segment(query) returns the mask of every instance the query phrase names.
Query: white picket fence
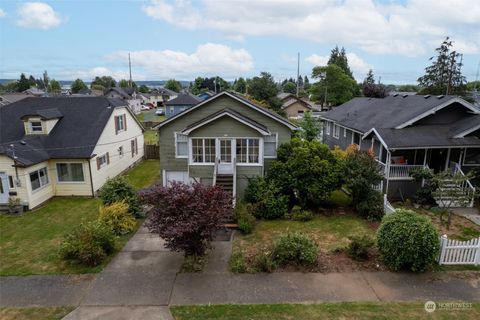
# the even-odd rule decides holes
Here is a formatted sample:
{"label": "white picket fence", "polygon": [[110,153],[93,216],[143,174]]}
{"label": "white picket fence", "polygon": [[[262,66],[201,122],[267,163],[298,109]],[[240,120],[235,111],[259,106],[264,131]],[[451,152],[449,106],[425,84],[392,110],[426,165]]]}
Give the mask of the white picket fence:
{"label": "white picket fence", "polygon": [[448,239],[447,235],[443,235],[440,239],[440,247],[441,245],[439,260],[439,264],[448,265],[480,265],[480,237],[466,241],[460,241],[456,240]]}

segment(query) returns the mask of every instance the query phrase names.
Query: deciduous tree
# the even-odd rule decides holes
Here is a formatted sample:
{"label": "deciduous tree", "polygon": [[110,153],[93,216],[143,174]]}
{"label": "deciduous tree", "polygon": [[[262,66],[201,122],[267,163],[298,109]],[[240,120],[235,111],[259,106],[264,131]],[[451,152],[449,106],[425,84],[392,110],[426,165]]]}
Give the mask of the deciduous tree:
{"label": "deciduous tree", "polygon": [[82,90],[85,89],[87,89],[87,85],[80,79],[76,79],[71,85],[71,89],[72,93],[77,93]]}
{"label": "deciduous tree", "polygon": [[165,84],[164,86],[165,88],[176,92],[180,92],[182,90],[182,86],[180,82],[174,79],[169,79]]}

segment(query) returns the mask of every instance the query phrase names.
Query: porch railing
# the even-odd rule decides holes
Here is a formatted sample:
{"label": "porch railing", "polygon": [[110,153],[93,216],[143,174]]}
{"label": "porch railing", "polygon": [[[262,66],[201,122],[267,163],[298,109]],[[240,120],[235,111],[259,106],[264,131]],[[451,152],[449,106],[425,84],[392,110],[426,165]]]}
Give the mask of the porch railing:
{"label": "porch railing", "polygon": [[390,166],[389,179],[391,179],[408,180],[413,179],[410,175],[411,172],[418,169],[426,168],[426,166],[422,165],[401,165],[393,164],[391,165]]}
{"label": "porch railing", "polygon": [[[475,188],[468,179],[467,179],[463,181],[457,186],[460,188],[461,194],[465,195],[468,199],[469,203],[468,202],[469,207],[473,207],[474,203],[476,190]],[[453,174],[459,174],[463,176],[465,176],[464,172],[462,171],[461,166],[457,163],[455,163],[454,170]]]}
{"label": "porch railing", "polygon": [[219,158],[217,157],[216,156],[214,164],[213,181],[213,186],[217,185],[216,184],[216,182],[218,171]]}

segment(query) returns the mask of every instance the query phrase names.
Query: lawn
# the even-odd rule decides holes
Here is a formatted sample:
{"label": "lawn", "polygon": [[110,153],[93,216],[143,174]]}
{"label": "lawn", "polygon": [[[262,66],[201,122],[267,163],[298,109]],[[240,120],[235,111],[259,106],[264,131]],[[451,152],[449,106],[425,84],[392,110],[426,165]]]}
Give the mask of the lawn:
{"label": "lawn", "polygon": [[[97,218],[98,209],[101,204],[99,199],[75,197],[58,197],[50,200],[39,208],[28,212],[21,216],[0,215],[0,276],[15,275],[49,274],[88,273],[100,272],[114,254],[101,265],[94,267],[84,267],[66,262],[59,256],[58,251],[64,235],[72,230],[83,221],[91,221]],[[130,171],[127,175],[127,179],[137,188],[144,188],[158,180],[159,170],[159,161],[144,161]],[[117,238],[116,249],[119,251],[134,233]],[[142,222],[137,220],[137,227]]]}
{"label": "lawn", "polygon": [[165,121],[165,116],[163,115],[160,116],[155,114],[156,110],[157,109],[150,109],[152,110],[143,111],[140,113],[136,115],[137,119],[141,122],[162,122],[164,119]]}
{"label": "lawn", "polygon": [[5,320],[50,320],[61,319],[69,313],[75,308],[73,307],[30,307],[28,308],[0,308],[0,319]]}
{"label": "lawn", "polygon": [[144,133],[144,143],[147,144],[158,144],[159,142],[157,134],[157,131],[150,129],[146,129]]}
{"label": "lawn", "polygon": [[304,320],[329,319],[342,319],[346,320],[355,319],[387,319],[391,320],[412,319],[466,319],[464,320],[477,319],[480,317],[480,304],[473,304],[471,309],[454,311],[441,310],[437,310],[432,313],[427,313],[424,309],[424,302],[416,302],[389,303],[381,302],[347,302],[345,303],[327,303],[306,305],[290,304],[264,305],[223,305],[201,306],[179,306],[171,307],[171,312],[176,320],[248,320],[283,320],[300,319]]}
{"label": "lawn", "polygon": [[135,188],[139,189],[144,188],[150,186],[159,181],[160,171],[160,162],[157,160],[145,160],[129,171],[126,175],[127,179]]}

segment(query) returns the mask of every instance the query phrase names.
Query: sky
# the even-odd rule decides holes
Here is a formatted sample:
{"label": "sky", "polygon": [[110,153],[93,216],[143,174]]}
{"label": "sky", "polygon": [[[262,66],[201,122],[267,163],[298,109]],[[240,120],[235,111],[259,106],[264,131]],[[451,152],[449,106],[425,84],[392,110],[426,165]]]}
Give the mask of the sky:
{"label": "sky", "polygon": [[131,53],[133,80],[192,80],[198,76],[220,76],[230,81],[239,77],[252,77],[263,71],[269,72],[278,80],[297,76],[297,53],[300,53],[300,73],[309,77],[314,66],[326,64],[331,50],[336,45],[345,48],[355,79],[362,81],[369,69],[373,69],[376,79],[388,84],[414,84],[430,63],[429,58],[447,35],[453,40],[455,49],[463,54],[463,73],[469,81],[475,81],[480,63],[480,0],[229,0],[131,0],[64,0],[36,2],[0,0],[0,78],[18,78],[21,72],[39,77],[46,69],[51,78],[59,80],[71,80],[78,78],[89,81],[96,76],[110,75],[117,79],[128,78],[128,53]]}

